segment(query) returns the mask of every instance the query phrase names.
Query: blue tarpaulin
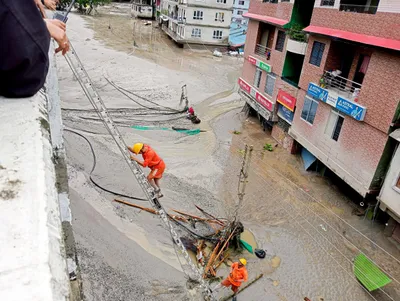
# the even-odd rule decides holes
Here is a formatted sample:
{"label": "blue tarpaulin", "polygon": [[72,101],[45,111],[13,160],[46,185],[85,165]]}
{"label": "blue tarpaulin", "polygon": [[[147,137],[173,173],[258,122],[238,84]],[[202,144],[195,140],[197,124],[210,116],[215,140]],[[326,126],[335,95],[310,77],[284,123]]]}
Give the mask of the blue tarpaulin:
{"label": "blue tarpaulin", "polygon": [[303,160],[305,170],[308,170],[313,163],[317,160],[315,156],[308,151],[308,150],[303,147],[301,151],[301,156]]}
{"label": "blue tarpaulin", "polygon": [[230,26],[229,45],[237,47],[244,46],[246,38],[247,28],[248,28],[247,24],[243,24],[232,22]]}

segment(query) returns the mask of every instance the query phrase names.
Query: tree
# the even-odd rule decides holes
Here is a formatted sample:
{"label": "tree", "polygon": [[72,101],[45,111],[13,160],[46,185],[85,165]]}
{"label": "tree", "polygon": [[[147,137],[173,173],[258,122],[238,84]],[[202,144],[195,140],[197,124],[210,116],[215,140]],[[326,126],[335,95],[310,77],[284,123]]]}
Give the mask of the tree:
{"label": "tree", "polygon": [[[111,0],[76,0],[75,5],[74,5],[78,10],[80,12],[90,14],[90,13],[93,9],[95,7],[99,5],[103,5],[111,2]],[[72,0],[60,0],[58,4],[58,5],[57,9],[61,10],[65,10],[70,4]]]}

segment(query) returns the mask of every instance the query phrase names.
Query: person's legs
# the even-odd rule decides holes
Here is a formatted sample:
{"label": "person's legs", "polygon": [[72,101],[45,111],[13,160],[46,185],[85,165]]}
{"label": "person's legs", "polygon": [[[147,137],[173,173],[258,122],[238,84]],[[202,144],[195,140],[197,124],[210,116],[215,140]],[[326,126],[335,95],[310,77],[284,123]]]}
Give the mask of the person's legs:
{"label": "person's legs", "polygon": [[158,186],[155,183],[154,179],[155,173],[158,171],[156,170],[151,170],[147,177],[147,179],[151,185],[155,190],[158,190]]}
{"label": "person's legs", "polygon": [[154,184],[156,187],[156,193],[158,193],[158,197],[160,198],[163,197],[163,194],[161,193],[160,182],[161,179],[165,169],[165,164],[162,160],[160,163],[154,171],[154,177],[153,175],[154,180]]}
{"label": "person's legs", "polygon": [[236,296],[239,289],[239,287],[237,286],[232,285],[232,286],[231,288],[234,293],[234,295],[232,299],[232,301],[237,301],[237,297]]}

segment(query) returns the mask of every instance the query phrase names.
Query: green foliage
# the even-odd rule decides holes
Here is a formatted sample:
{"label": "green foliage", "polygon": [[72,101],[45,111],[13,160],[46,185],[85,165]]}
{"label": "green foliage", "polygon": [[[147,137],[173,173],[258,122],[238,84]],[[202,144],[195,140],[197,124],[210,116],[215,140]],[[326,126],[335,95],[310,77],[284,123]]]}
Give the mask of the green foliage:
{"label": "green foliage", "polygon": [[307,40],[306,34],[302,31],[303,27],[298,24],[292,24],[292,25],[288,31],[287,32],[287,33],[291,39],[297,41],[302,42],[306,42]]}
{"label": "green foliage", "polygon": [[[74,7],[78,9],[78,11],[83,12],[87,10],[85,9],[91,9],[99,5],[104,5],[108,3],[111,3],[111,0],[76,0]],[[58,10],[64,10],[70,5],[71,1],[72,0],[59,0],[57,7]]]}
{"label": "green foliage", "polygon": [[271,144],[266,143],[263,148],[265,150],[267,150],[271,152],[272,150],[273,152],[273,148]]}

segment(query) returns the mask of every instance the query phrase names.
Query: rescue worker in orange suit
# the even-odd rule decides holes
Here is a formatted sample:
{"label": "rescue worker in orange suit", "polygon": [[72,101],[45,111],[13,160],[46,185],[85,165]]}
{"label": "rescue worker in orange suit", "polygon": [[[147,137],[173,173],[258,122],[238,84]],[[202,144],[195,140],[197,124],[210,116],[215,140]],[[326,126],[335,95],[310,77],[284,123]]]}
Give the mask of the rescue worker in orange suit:
{"label": "rescue worker in orange suit", "polygon": [[131,160],[133,160],[143,167],[147,167],[151,169],[151,170],[147,178],[149,182],[153,187],[158,197],[159,198],[163,197],[160,187],[159,183],[162,176],[166,167],[164,162],[150,146],[146,144],[140,143],[136,143],[132,147],[128,147],[129,151],[137,155],[141,154],[144,160],[145,161],[141,161],[136,157],[131,155]]}
{"label": "rescue worker in orange suit", "polygon": [[229,276],[214,288],[214,291],[219,289],[223,286],[228,288],[231,287],[231,289],[234,293],[235,295],[232,300],[236,301],[236,295],[242,283],[247,281],[248,279],[248,273],[246,267],[245,267],[247,263],[246,259],[242,258],[238,260],[240,261],[232,264]]}

